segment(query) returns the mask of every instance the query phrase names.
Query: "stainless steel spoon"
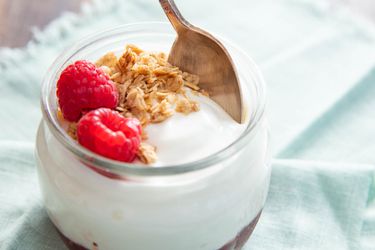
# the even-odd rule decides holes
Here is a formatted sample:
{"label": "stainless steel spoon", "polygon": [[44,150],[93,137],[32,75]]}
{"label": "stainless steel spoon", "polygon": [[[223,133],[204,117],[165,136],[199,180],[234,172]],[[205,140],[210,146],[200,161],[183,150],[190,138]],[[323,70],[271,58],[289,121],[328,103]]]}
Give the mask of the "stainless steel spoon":
{"label": "stainless steel spoon", "polygon": [[239,123],[244,122],[244,112],[241,91],[240,93],[239,81],[233,61],[228,52],[220,41],[207,32],[190,24],[181,14],[177,8],[173,0],[159,0],[162,7],[170,22],[173,26],[178,35],[170,51],[168,61],[172,64],[178,66],[181,70],[198,75],[200,78],[200,86],[209,93],[210,97],[224,109],[233,119]]}

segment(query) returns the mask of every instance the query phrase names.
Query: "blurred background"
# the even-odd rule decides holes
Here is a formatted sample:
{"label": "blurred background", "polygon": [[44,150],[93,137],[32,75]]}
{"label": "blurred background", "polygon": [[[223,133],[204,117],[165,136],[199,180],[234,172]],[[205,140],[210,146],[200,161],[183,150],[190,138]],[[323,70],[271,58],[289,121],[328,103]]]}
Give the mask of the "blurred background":
{"label": "blurred background", "polygon": [[[23,47],[32,36],[32,27],[37,27],[41,29],[52,20],[60,15],[62,12],[67,11],[79,12],[81,4],[85,2],[90,2],[90,0],[10,0],[0,0],[0,47]],[[354,12],[370,20],[375,24],[375,0],[330,0],[333,9],[338,5],[346,5]]]}

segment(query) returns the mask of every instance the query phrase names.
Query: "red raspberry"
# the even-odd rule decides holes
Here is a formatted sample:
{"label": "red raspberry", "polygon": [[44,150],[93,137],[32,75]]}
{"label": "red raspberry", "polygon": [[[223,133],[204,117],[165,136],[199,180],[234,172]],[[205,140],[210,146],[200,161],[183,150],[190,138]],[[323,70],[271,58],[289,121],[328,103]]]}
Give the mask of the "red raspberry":
{"label": "red raspberry", "polygon": [[83,146],[103,156],[116,160],[127,162],[133,161],[138,150],[141,140],[141,126],[139,120],[134,118],[125,118],[116,111],[106,108],[100,108],[89,112],[82,117],[78,123],[77,132],[78,142]]}
{"label": "red raspberry", "polygon": [[69,65],[61,74],[57,84],[57,94],[59,105],[65,119],[69,121],[78,121],[83,112],[102,107],[112,108],[112,109],[116,107],[118,99],[118,93],[114,83],[110,80],[108,75],[104,73],[102,69],[98,68],[94,64],[87,61],[81,60]]}

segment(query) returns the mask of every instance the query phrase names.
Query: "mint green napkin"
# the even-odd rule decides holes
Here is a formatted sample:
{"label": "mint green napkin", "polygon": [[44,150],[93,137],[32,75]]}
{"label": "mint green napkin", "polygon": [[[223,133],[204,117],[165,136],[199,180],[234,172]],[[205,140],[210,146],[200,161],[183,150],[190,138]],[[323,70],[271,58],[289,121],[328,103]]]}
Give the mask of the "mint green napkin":
{"label": "mint green napkin", "polygon": [[[176,0],[186,18],[196,25],[231,39],[252,56],[262,69],[268,86],[269,106],[269,116],[275,156],[290,160],[274,161],[270,193],[262,216],[247,249],[375,249],[375,204],[374,200],[375,132],[375,34],[374,27],[337,5],[330,5],[327,0],[240,0],[236,1],[194,0],[186,1]],[[95,0],[93,4],[84,6],[82,15],[67,13],[52,23],[43,31],[35,30],[35,39],[24,49],[0,49],[0,162],[0,249],[64,249],[42,207],[35,172],[35,164],[32,156],[36,129],[41,116],[39,109],[39,96],[40,82],[48,67],[63,48],[83,36],[101,29],[125,23],[141,21],[167,21],[156,0]]]}
{"label": "mint green napkin", "polygon": [[375,189],[375,182],[374,178],[375,168],[370,165],[354,165],[311,162],[296,160],[278,160],[274,162],[269,194],[263,214],[253,236],[247,244],[247,249],[265,249],[269,250],[292,249],[298,250],[333,249],[375,249],[374,239],[375,235],[375,221],[369,217],[364,216],[369,210],[370,203],[375,203],[375,193],[368,190]]}

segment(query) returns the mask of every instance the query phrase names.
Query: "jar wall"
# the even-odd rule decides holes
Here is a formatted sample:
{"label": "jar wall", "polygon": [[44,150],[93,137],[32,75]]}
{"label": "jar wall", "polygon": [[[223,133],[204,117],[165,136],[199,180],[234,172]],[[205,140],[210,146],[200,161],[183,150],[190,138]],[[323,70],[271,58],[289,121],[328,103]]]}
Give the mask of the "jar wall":
{"label": "jar wall", "polygon": [[42,121],[38,132],[36,153],[38,161],[38,172],[46,208],[51,219],[61,233],[74,242],[89,249],[94,242],[102,249],[154,249],[186,249],[218,249],[231,240],[256,217],[263,207],[268,189],[270,171],[268,151],[268,136],[266,123],[262,121],[258,126],[250,143],[229,158],[209,168],[189,173],[172,176],[145,177],[135,180],[116,180],[99,174],[81,162],[56,139]]}

